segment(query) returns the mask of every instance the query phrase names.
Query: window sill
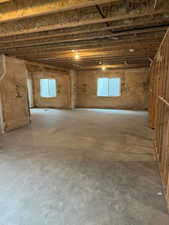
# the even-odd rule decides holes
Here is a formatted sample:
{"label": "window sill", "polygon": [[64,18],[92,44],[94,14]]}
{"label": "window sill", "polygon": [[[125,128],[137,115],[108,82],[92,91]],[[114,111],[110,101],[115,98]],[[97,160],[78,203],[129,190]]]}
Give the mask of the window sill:
{"label": "window sill", "polygon": [[40,98],[45,99],[53,99],[57,98],[57,96],[55,97],[41,97],[40,95]]}

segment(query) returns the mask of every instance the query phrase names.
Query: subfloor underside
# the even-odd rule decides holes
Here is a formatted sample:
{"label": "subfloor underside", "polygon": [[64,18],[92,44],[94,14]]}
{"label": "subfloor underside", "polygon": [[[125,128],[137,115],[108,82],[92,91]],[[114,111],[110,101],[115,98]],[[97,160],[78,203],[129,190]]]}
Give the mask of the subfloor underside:
{"label": "subfloor underside", "polygon": [[152,132],[147,125],[147,113],[137,111],[80,109],[72,111],[66,110],[56,110],[52,109],[46,110],[34,109],[32,112],[32,124],[28,127],[13,131],[0,137],[0,225],[169,225],[169,219],[164,198],[161,194],[162,190],[157,162],[154,161],[154,157],[152,136]]}

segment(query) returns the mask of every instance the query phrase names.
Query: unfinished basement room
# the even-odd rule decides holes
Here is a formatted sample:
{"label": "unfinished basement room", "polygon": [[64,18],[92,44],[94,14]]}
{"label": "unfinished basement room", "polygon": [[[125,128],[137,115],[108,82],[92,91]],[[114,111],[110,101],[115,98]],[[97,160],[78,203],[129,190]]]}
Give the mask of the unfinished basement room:
{"label": "unfinished basement room", "polygon": [[0,0],[0,225],[169,225],[169,0]]}

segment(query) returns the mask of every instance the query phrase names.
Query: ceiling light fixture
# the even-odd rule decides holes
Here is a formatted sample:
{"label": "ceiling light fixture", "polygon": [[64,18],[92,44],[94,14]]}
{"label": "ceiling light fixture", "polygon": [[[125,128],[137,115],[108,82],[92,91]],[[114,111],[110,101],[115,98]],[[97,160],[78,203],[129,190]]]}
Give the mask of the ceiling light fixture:
{"label": "ceiling light fixture", "polygon": [[134,52],[136,50],[132,48],[128,50],[130,51],[128,52]]}
{"label": "ceiling light fixture", "polygon": [[80,56],[77,52],[75,55],[75,59],[77,60],[80,59]]}
{"label": "ceiling light fixture", "polygon": [[105,71],[106,69],[106,67],[104,66],[102,66],[102,70]]}

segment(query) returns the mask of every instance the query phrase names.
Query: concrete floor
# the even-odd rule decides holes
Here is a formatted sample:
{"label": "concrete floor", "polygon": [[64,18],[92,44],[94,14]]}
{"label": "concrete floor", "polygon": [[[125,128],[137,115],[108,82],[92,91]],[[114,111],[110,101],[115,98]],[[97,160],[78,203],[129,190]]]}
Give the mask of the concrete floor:
{"label": "concrete floor", "polygon": [[162,191],[157,164],[153,158],[152,132],[147,126],[147,113],[143,112],[108,110],[79,110],[74,111],[54,110],[32,110],[32,124],[29,128],[24,128],[13,131],[0,138],[0,225],[169,225],[169,218],[163,196],[157,194]]}

